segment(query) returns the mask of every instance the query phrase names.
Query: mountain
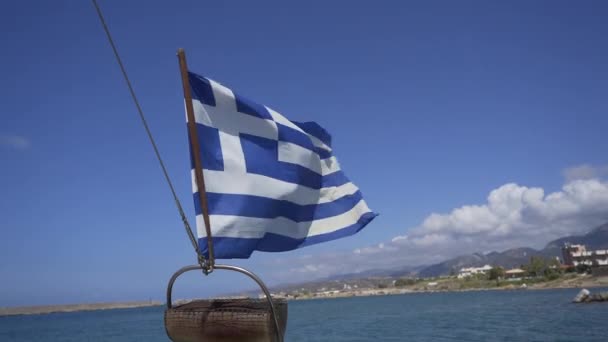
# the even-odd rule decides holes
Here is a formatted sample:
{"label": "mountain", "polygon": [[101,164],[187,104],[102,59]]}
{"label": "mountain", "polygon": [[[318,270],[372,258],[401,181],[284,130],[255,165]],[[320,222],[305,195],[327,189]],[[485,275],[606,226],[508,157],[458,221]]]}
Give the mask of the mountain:
{"label": "mountain", "polygon": [[608,249],[608,222],[598,227],[583,235],[575,235],[567,236],[551,241],[541,250],[524,247],[511,249],[501,252],[493,252],[485,254],[479,253],[459,256],[434,265],[429,266],[420,270],[418,274],[421,277],[432,277],[457,273],[461,268],[470,267],[480,267],[487,264],[509,268],[519,267],[520,265],[528,263],[532,256],[541,256],[546,258],[557,257],[561,257],[561,248],[565,243],[578,244],[585,244],[589,250],[600,249]]}
{"label": "mountain", "polygon": [[402,267],[386,269],[373,269],[355,273],[339,274],[330,276],[325,278],[319,279],[319,281],[348,280],[367,278],[392,277],[398,277],[409,276],[417,274],[420,270],[427,266],[417,266],[413,267],[407,266]]}
{"label": "mountain", "polygon": [[502,266],[506,268],[512,268],[517,267],[528,262],[532,256],[544,256],[541,251],[526,247],[510,249],[502,252],[493,252],[486,254],[478,253],[460,256],[428,267],[421,270],[418,274],[421,277],[433,277],[443,275],[447,275],[451,273],[457,273],[461,268],[470,267],[480,267],[489,264]]}
{"label": "mountain", "polygon": [[543,255],[543,251],[538,251],[534,249],[525,247],[516,248],[507,250],[500,253],[496,252],[493,252],[486,255],[488,263],[493,264],[499,265],[510,268],[517,267],[528,262],[532,256],[538,256]]}
{"label": "mountain", "polygon": [[421,277],[432,277],[442,275],[446,275],[454,272],[458,272],[462,268],[466,267],[479,266],[483,266],[487,257],[484,254],[476,253],[469,255],[464,255],[453,258],[440,263],[429,266],[419,271],[418,275]]}
{"label": "mountain", "polygon": [[543,251],[553,253],[558,250],[561,255],[561,248],[565,243],[578,244],[582,244],[586,245],[587,249],[593,250],[598,249],[608,249],[608,223],[607,223],[595,228],[588,233],[583,235],[575,235],[563,237],[552,241],[547,244],[543,250]]}
{"label": "mountain", "polygon": [[[368,270],[360,272],[339,274],[303,283],[290,283],[272,286],[272,292],[315,291],[342,290],[345,285],[362,288],[375,287],[378,283],[378,279],[408,277],[416,276],[423,277],[434,277],[458,272],[461,268],[470,267],[479,267],[487,264],[509,268],[514,268],[529,262],[532,256],[539,256],[547,258],[554,257],[561,257],[561,247],[566,243],[586,245],[588,249],[608,249],[608,222],[594,229],[583,235],[570,235],[551,241],[541,250],[524,247],[509,249],[501,252],[477,253],[459,256],[434,265],[413,267],[407,266],[402,266],[398,268]],[[259,290],[238,293],[240,295],[251,295],[258,294]]]}

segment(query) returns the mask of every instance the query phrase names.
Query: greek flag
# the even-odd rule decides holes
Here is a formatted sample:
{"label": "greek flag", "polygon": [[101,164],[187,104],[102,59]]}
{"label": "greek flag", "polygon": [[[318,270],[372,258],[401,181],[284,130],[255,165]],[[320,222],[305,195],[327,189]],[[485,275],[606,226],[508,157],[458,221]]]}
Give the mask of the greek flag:
{"label": "greek flag", "polygon": [[[276,111],[242,97],[217,82],[189,72],[189,77],[197,131],[201,152],[215,258],[248,258],[254,250],[272,252],[286,251],[351,235],[365,227],[377,215],[369,209],[357,187],[345,176],[332,152],[330,135],[315,122],[292,122]],[[192,178],[199,246],[204,255],[208,255],[205,228],[193,169]]]}

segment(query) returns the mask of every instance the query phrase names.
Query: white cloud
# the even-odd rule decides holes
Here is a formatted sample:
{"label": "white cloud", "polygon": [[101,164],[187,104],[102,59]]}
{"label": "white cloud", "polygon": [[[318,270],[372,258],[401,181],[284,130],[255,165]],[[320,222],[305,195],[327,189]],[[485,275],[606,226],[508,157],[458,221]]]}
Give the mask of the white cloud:
{"label": "white cloud", "polygon": [[[365,270],[435,263],[459,255],[483,251],[502,250],[517,247],[525,247],[542,248],[548,241],[570,234],[582,234],[595,227],[608,221],[608,183],[597,178],[570,180],[558,191],[546,194],[542,188],[521,186],[514,183],[505,184],[491,191],[487,197],[487,202],[482,204],[466,205],[456,208],[447,213],[433,213],[426,217],[420,225],[407,230],[406,234],[398,236],[387,242],[355,249],[351,252],[326,254],[315,257],[316,263],[310,258],[300,261],[291,259],[284,261],[292,268],[290,273],[308,277],[320,277],[342,273],[353,273]],[[317,265],[313,271],[308,265],[312,264]],[[297,281],[297,276],[290,280]]]}
{"label": "white cloud", "polygon": [[518,246],[540,247],[550,240],[567,234],[582,233],[595,226],[608,221],[608,183],[595,179],[571,181],[563,186],[561,190],[547,195],[542,188],[530,188],[512,183],[506,184],[490,192],[486,203],[481,205],[467,205],[454,209],[450,213],[441,214],[435,213],[426,218],[421,225],[410,230],[407,235],[393,239],[393,243],[411,247],[426,246],[441,246],[449,251],[451,246],[461,247],[474,248],[478,250],[503,249]]}
{"label": "white cloud", "polygon": [[23,150],[28,149],[31,145],[31,141],[26,138],[21,136],[15,135],[4,134],[0,134],[0,146],[3,146],[17,150]]}
{"label": "white cloud", "polygon": [[568,181],[583,179],[590,179],[603,177],[608,176],[608,165],[593,166],[588,164],[582,164],[574,167],[566,168],[563,172],[564,177]]}

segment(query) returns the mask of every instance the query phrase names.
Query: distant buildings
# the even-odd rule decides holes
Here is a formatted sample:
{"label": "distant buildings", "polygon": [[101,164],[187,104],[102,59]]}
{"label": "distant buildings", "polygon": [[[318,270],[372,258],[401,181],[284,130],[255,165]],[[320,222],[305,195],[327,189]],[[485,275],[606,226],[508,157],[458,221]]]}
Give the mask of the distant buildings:
{"label": "distant buildings", "polygon": [[572,267],[575,267],[581,265],[589,267],[593,275],[602,276],[608,276],[608,250],[587,250],[585,245],[572,244],[566,243],[562,249],[562,253],[565,265]]}
{"label": "distant buildings", "polygon": [[608,266],[608,250],[587,250],[585,245],[566,243],[562,249],[562,254],[565,265],[572,266],[585,265],[591,267],[604,267]]}
{"label": "distant buildings", "polygon": [[486,265],[482,267],[477,267],[463,268],[458,272],[457,278],[461,279],[464,278],[479,274],[484,274],[493,268],[489,265]]}
{"label": "distant buildings", "polygon": [[521,279],[525,276],[526,272],[526,271],[523,270],[518,268],[513,268],[515,269],[506,270],[505,273],[505,279],[512,280],[517,280]]}

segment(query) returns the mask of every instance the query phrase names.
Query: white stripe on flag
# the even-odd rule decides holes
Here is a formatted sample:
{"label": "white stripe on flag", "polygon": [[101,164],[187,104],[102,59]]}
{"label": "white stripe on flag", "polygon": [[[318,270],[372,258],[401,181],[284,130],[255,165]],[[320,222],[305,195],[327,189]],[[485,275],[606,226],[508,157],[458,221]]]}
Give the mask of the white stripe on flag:
{"label": "white stripe on flag", "polygon": [[321,160],[317,154],[303,147],[289,142],[279,141],[278,146],[278,160],[282,162],[286,162],[299,165],[307,168],[323,176],[327,175],[340,170],[340,168],[335,157],[331,157],[326,159]]}
{"label": "white stripe on flag", "polygon": [[206,105],[195,99],[193,103],[195,117],[195,121],[200,124],[210,127],[219,128],[225,132],[235,134],[244,133],[278,141],[278,129],[276,125],[273,121],[259,118],[246,114],[234,111],[234,112],[227,111],[223,108]]}
{"label": "white stripe on flag", "polygon": [[[276,199],[282,199],[296,204],[303,205],[318,204],[331,202],[348,195],[353,194],[359,190],[354,184],[350,182],[336,187],[329,187],[318,190],[261,175],[253,174],[245,174],[235,177],[222,171],[204,170],[204,175],[206,190],[209,192],[242,195],[250,195]],[[191,170],[192,193],[196,193],[198,190],[195,179],[194,170]]]}
{"label": "white stripe on flag", "polygon": [[238,176],[246,173],[246,164],[245,157],[241,143],[240,137],[237,135],[229,133],[223,131],[219,131],[219,139],[221,144],[223,159],[224,172],[232,173]]}
{"label": "white stripe on flag", "polygon": [[309,136],[314,146],[321,148],[330,152],[333,150],[320,140],[317,138],[307,133],[299,127],[287,119],[279,113],[270,108],[265,106],[266,110],[267,109],[274,121],[283,125],[291,128]]}
{"label": "white stripe on flag", "polygon": [[[250,238],[259,238],[263,237],[265,233],[273,233],[297,239],[302,239],[307,237],[329,233],[345,228],[357,222],[362,215],[371,211],[363,200],[362,200],[349,211],[339,215],[317,220],[306,222],[295,222],[286,218],[282,217],[270,219],[266,218],[256,218],[240,216],[224,215],[210,215],[210,221],[213,237],[219,237]],[[202,214],[196,217],[197,223],[197,232],[199,237],[206,237]],[[213,227],[221,227],[219,231]]]}

